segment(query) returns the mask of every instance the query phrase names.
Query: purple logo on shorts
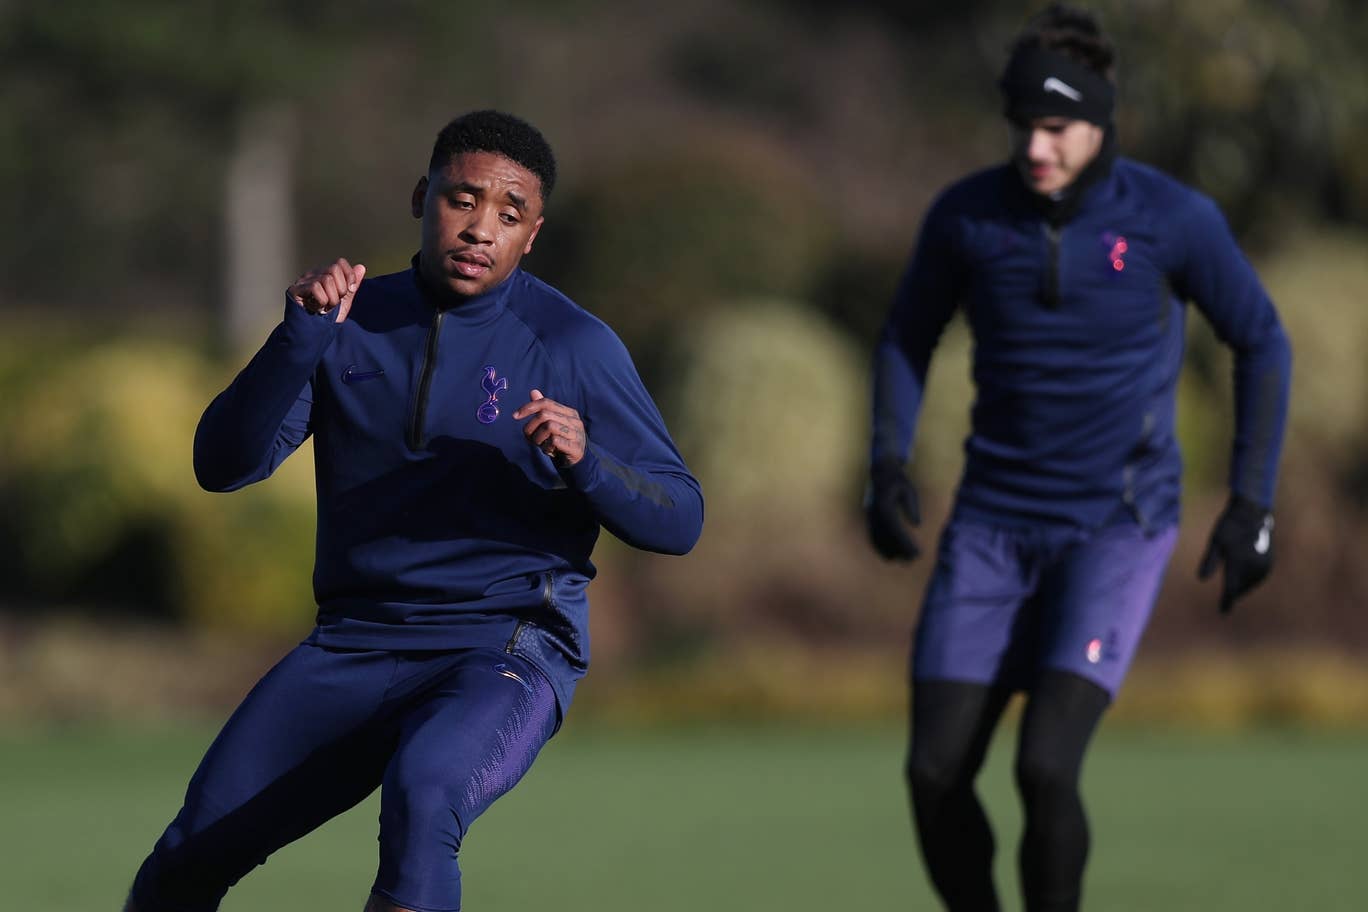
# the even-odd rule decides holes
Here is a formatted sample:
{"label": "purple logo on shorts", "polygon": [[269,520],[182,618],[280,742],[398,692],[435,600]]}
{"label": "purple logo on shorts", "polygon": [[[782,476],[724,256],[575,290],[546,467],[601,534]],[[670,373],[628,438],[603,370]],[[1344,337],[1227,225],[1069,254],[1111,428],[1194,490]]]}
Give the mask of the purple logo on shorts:
{"label": "purple logo on shorts", "polygon": [[491,366],[485,366],[482,382],[482,386],[489,398],[477,409],[477,419],[484,424],[492,424],[498,417],[500,413],[497,402],[497,398],[499,393],[508,389],[508,382],[507,377],[496,379],[496,369]]}

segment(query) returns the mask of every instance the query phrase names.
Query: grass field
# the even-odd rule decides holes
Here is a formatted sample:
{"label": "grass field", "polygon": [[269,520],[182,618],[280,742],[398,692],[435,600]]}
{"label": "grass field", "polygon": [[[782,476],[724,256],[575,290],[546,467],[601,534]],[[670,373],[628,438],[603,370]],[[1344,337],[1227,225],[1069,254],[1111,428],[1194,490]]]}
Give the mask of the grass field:
{"label": "grass field", "polygon": [[[466,910],[650,911],[935,910],[911,842],[899,777],[901,733],[894,729],[807,729],[759,727],[659,731],[569,730],[553,741],[521,786],[475,823],[463,852]],[[1368,907],[1368,736],[1279,733],[1209,736],[1103,730],[1085,773],[1095,836],[1085,906],[1107,912],[1202,910],[1361,910]],[[115,911],[134,869],[177,807],[183,786],[212,732],[205,730],[76,730],[0,734],[0,878],[7,908],[70,912]],[[360,910],[373,873],[375,798],[274,857],[229,894],[224,911]],[[981,784],[1000,835],[999,879],[1009,909],[1018,908],[1012,871],[1017,815],[1009,778],[1009,740],[998,741]]]}

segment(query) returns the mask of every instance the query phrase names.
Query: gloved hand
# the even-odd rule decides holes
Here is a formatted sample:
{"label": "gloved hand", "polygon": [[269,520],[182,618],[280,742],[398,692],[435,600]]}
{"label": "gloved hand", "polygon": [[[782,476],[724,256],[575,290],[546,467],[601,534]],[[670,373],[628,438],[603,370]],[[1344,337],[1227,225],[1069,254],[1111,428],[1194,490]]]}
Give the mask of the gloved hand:
{"label": "gloved hand", "polygon": [[1207,549],[1199,567],[1198,576],[1201,581],[1209,578],[1219,565],[1224,564],[1223,586],[1220,601],[1220,612],[1225,615],[1231,611],[1234,601],[1261,583],[1271,570],[1273,558],[1272,536],[1274,521],[1269,510],[1239,495],[1233,495],[1214,526]]}
{"label": "gloved hand", "polygon": [[918,526],[921,520],[918,497],[915,488],[898,463],[876,463],[871,470],[871,483],[865,506],[870,540],[876,551],[885,559],[907,561],[914,559],[922,552],[907,524]]}

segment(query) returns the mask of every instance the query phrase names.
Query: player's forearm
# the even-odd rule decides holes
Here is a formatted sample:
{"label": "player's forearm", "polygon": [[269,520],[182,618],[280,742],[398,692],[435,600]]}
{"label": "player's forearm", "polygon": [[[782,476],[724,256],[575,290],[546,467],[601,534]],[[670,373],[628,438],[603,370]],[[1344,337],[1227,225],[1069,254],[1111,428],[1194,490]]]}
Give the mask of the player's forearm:
{"label": "player's forearm", "polygon": [[703,518],[703,500],[699,483],[681,466],[676,470],[643,470],[624,464],[592,442],[579,462],[565,470],[567,481],[585,496],[603,526],[626,543],[639,549],[668,554],[683,554],[691,550],[701,534]]}
{"label": "player's forearm", "polygon": [[891,339],[886,336],[877,348],[874,361],[871,465],[889,463],[901,464],[906,461],[920,408],[927,366],[925,361],[917,364]]}
{"label": "player's forearm", "polygon": [[308,315],[303,309],[291,303],[287,305],[285,318],[231,385],[215,398],[202,417],[195,435],[193,459],[197,481],[208,491],[231,491],[268,476],[305,437],[310,403],[307,393],[310,377],[335,333],[335,326],[327,316]]}
{"label": "player's forearm", "polygon": [[932,354],[955,309],[962,282],[955,248],[952,209],[943,194],[928,213],[914,254],[900,280],[874,354],[871,465],[890,464],[902,465],[906,460],[914,434]]}
{"label": "player's forearm", "polygon": [[1271,506],[1285,428],[1290,390],[1292,353],[1289,341],[1278,322],[1274,319],[1255,344],[1236,350],[1235,363],[1236,422],[1231,463],[1231,488],[1235,493],[1263,506]]}

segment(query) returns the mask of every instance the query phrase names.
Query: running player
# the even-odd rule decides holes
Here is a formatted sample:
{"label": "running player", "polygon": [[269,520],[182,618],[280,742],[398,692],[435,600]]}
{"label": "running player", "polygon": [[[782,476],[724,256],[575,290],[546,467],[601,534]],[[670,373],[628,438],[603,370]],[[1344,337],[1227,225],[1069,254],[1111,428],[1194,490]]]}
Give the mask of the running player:
{"label": "running player", "polygon": [[1013,691],[1027,692],[1014,771],[1026,818],[1019,856],[1021,886],[1029,912],[1078,909],[1089,838],[1078,778],[1092,732],[1120,686],[1148,621],[1175,540],[1179,513],[1180,456],[1174,433],[1175,388],[1182,360],[1185,302],[1192,301],[1235,355],[1235,430],[1228,505],[1216,524],[1200,574],[1224,568],[1220,611],[1264,578],[1271,566],[1274,486],[1286,413],[1292,355],[1274,308],[1213,202],[1156,170],[1115,154],[1113,48],[1090,13],[1056,3],[1032,20],[1016,40],[1000,83],[1010,135],[1010,162],[955,182],[931,206],[877,349],[870,495],[867,512],[872,543],[887,559],[912,559],[919,549],[906,523],[919,521],[916,490],[904,472],[933,348],[956,307],[963,309],[974,339],[973,376],[976,389],[965,467],[920,614],[912,656],[911,734],[907,770],[917,832],[930,880],[953,912],[986,912],[1000,907],[992,879],[993,835],[973,787],[992,733]]}

